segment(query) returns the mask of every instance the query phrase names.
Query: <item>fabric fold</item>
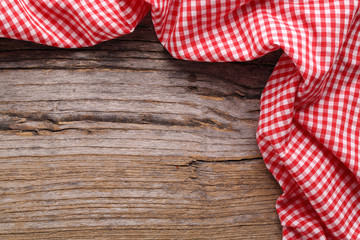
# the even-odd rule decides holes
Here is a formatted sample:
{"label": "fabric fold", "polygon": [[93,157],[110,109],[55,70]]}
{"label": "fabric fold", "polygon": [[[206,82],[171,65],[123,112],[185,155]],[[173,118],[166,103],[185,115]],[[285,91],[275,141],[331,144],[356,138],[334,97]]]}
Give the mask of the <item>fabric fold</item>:
{"label": "fabric fold", "polygon": [[127,1],[107,0],[105,1],[93,0],[84,1],[80,0],[67,0],[63,1],[49,0],[2,0],[0,3],[0,37],[19,39],[62,48],[74,48],[91,46],[101,42],[116,38],[122,35],[132,32],[136,26],[150,9],[150,5],[143,1],[137,1],[131,0]]}
{"label": "fabric fold", "polygon": [[237,61],[249,61],[281,48],[284,52],[265,87],[261,100],[261,111],[257,136],[258,144],[266,164],[284,191],[276,205],[283,228],[283,239],[360,239],[360,158],[359,150],[360,136],[360,18],[358,1],[307,1],[213,0],[209,1],[177,0],[123,0],[91,1],[71,0],[62,1],[4,0],[0,4],[0,36],[60,47],[81,47],[90,46],[131,32],[150,9],[155,30],[160,41],[169,52],[176,58],[194,61],[222,62]]}

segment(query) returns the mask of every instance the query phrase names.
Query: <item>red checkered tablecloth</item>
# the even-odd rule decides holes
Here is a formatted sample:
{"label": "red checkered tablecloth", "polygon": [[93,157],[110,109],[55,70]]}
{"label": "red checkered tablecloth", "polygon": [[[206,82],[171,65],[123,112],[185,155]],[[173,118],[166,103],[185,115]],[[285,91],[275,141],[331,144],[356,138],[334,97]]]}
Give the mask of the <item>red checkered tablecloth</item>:
{"label": "red checkered tablecloth", "polygon": [[280,48],[284,51],[266,86],[261,99],[261,113],[257,136],[258,143],[266,164],[284,191],[276,205],[283,228],[283,239],[360,239],[360,161],[359,157],[360,123],[360,22],[359,1],[347,1],[331,0],[325,1],[247,0],[67,0],[1,0],[0,5],[0,37],[26,40],[53,46],[69,48],[88,46],[131,32],[147,12],[151,10],[154,26],[160,41],[175,58],[199,61],[248,61]]}

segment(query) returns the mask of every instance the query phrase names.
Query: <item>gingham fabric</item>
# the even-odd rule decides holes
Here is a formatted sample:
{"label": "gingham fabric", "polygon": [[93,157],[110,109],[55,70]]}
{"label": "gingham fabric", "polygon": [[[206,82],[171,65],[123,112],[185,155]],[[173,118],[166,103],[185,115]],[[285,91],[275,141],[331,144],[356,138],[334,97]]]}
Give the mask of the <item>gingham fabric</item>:
{"label": "gingham fabric", "polygon": [[0,0],[0,36],[67,48],[89,46],[131,32],[147,12],[151,9],[154,26],[161,44],[176,58],[199,61],[245,61],[254,59],[274,50],[281,48],[284,52],[266,86],[261,99],[261,112],[257,138],[265,163],[284,191],[276,205],[283,228],[283,239],[360,239],[360,164],[359,160],[360,122],[360,22],[358,1],[321,0],[317,1],[284,0],[135,0]]}

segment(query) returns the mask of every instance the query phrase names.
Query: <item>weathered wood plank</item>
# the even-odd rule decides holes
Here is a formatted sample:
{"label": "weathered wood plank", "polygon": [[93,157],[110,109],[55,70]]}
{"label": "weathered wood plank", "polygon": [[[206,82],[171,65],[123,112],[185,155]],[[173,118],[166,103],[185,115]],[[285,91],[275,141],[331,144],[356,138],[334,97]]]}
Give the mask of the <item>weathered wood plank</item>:
{"label": "weathered wood plank", "polygon": [[109,155],[92,156],[88,155],[67,155],[69,156],[29,157],[8,158],[2,161],[2,213],[2,220],[0,224],[0,236],[6,237],[39,239],[47,237],[49,233],[59,238],[88,238],[101,232],[110,237],[120,236],[128,238],[133,237],[148,239],[166,239],[179,237],[181,239],[213,239],[214,235],[221,239],[250,239],[279,238],[279,226],[274,224],[278,219],[273,210],[273,203],[278,194],[277,186],[263,167],[262,160],[219,162],[193,161],[180,163],[178,157],[159,158]]}
{"label": "weathered wood plank", "polygon": [[281,239],[281,227],[274,207],[275,201],[282,192],[265,167],[256,144],[255,135],[259,111],[259,96],[279,54],[279,52],[250,63],[201,63],[187,62],[173,59],[157,41],[148,16],[133,34],[86,49],[59,49],[18,41],[0,39],[0,239]]}
{"label": "weathered wood plank", "polygon": [[[63,151],[75,153],[79,151],[85,154],[108,153],[151,155],[200,155],[204,158],[213,157],[224,159],[260,158],[255,138],[259,108],[259,100],[243,100],[238,94],[242,89],[233,83],[218,80],[202,79],[200,75],[195,83],[179,73],[176,79],[170,79],[168,74],[144,71],[138,72],[127,72],[112,70],[105,71],[101,70],[72,71],[60,70],[3,70],[0,77],[2,85],[0,93],[2,128],[6,133],[1,137],[6,143],[0,148],[0,152],[9,156],[23,156],[31,148],[31,153],[37,156],[46,155],[48,151],[55,151],[61,155]],[[57,140],[55,145],[48,143],[55,135]],[[30,74],[32,79],[26,79]],[[23,134],[29,137],[23,139]]]}

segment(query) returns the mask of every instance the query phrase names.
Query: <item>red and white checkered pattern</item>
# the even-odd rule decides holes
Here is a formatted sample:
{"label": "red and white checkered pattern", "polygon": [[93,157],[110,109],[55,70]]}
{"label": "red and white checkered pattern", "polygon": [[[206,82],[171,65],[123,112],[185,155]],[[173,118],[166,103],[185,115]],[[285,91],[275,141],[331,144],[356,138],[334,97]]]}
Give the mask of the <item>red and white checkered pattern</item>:
{"label": "red and white checkered pattern", "polygon": [[277,202],[277,208],[283,227],[283,239],[360,239],[360,161],[359,157],[360,127],[360,29],[359,1],[331,0],[324,1],[244,0],[184,0],[180,1],[160,0],[84,0],[1,0],[0,5],[0,36],[31,41],[61,47],[76,47],[89,46],[131,32],[147,11],[151,9],[155,30],[161,42],[175,58],[199,61],[245,61],[254,59],[276,49],[282,48],[284,52],[265,88],[261,101],[261,112],[257,140],[267,166],[283,188],[284,193]]}

